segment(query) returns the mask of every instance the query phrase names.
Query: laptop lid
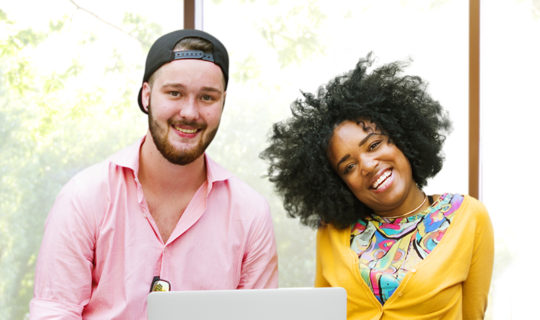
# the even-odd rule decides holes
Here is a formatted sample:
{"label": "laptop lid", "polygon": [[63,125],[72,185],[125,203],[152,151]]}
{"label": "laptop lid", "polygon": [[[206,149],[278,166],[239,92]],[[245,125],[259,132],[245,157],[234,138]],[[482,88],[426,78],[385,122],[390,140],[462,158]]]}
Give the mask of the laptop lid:
{"label": "laptop lid", "polygon": [[230,320],[296,320],[300,319],[321,320],[346,320],[346,289],[335,287],[331,288],[290,288],[268,289],[218,290],[176,291],[164,292],[151,292],[148,296],[148,320],[207,320],[211,319]]}

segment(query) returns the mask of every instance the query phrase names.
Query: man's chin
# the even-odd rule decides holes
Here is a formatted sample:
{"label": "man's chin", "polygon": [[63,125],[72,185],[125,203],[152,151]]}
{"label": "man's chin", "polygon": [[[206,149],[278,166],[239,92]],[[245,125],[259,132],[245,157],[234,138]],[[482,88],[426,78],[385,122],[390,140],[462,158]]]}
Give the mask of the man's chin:
{"label": "man's chin", "polygon": [[187,152],[181,152],[175,151],[177,152],[171,152],[170,150],[165,152],[161,152],[162,156],[168,161],[173,164],[180,165],[186,165],[191,163],[198,159],[203,155],[204,151],[205,150],[199,150]]}
{"label": "man's chin", "polygon": [[150,132],[155,145],[163,157],[172,164],[181,165],[187,165],[198,159],[202,156],[212,140],[217,130],[213,130],[210,135],[208,135],[206,140],[202,136],[197,139],[193,139],[190,141],[181,141],[184,139],[177,139],[169,136],[169,132],[163,132],[164,134],[160,135],[161,131],[157,130],[157,126],[150,126]]}

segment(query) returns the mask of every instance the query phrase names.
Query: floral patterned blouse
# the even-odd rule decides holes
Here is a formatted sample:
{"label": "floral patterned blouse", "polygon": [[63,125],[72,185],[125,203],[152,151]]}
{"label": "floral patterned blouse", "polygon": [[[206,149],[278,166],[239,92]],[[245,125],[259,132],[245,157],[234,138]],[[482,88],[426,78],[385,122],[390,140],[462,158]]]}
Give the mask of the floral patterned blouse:
{"label": "floral patterned blouse", "polygon": [[460,206],[464,198],[463,195],[444,193],[430,207],[414,215],[403,218],[384,218],[374,215],[361,219],[351,228],[351,249],[358,254],[360,272],[362,277],[381,304],[385,303],[397,288],[407,273],[411,270],[433,250],[441,240],[451,223],[454,213]]}

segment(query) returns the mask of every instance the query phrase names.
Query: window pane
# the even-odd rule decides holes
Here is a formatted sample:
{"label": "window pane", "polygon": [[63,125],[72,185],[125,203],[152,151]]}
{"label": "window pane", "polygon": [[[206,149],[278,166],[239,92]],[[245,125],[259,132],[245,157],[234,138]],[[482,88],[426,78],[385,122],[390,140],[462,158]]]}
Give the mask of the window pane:
{"label": "window pane", "polygon": [[214,34],[226,44],[231,56],[231,77],[221,129],[209,151],[214,157],[266,195],[271,202],[277,235],[281,286],[312,286],[314,276],[314,231],[299,225],[299,221],[288,219],[282,208],[281,201],[272,191],[272,186],[262,177],[266,171],[266,164],[257,156],[267,145],[266,138],[273,123],[289,116],[289,104],[300,96],[300,90],[312,92],[332,78],[353,68],[358,59],[373,51],[377,64],[412,58],[413,62],[405,72],[419,75],[430,83],[429,90],[449,111],[454,123],[454,130],[447,141],[445,151],[447,159],[443,171],[428,185],[427,192],[467,192],[468,178],[467,154],[468,150],[468,5],[466,1],[339,1],[290,1],[283,0],[251,1],[233,0],[229,1],[204,1],[204,29]]}
{"label": "window pane", "polygon": [[34,267],[43,231],[44,220],[60,188],[74,173],[132,142],[146,133],[146,117],[138,109],[136,98],[140,86],[147,49],[153,40],[164,32],[181,27],[183,23],[183,1],[169,0],[143,1],[65,0],[38,1],[20,0],[3,2],[0,13],[0,172],[0,319],[23,319],[28,310],[28,303],[32,295]]}
{"label": "window pane", "polygon": [[536,288],[540,287],[540,281],[534,271],[538,262],[536,244],[538,240],[533,229],[540,210],[535,206],[530,207],[528,203],[537,197],[540,173],[535,167],[538,162],[538,120],[540,116],[538,95],[540,67],[540,0],[502,0],[481,2],[481,141],[482,175],[481,182],[482,198],[492,216],[496,239],[495,270],[491,305],[493,319],[531,319],[537,312]]}

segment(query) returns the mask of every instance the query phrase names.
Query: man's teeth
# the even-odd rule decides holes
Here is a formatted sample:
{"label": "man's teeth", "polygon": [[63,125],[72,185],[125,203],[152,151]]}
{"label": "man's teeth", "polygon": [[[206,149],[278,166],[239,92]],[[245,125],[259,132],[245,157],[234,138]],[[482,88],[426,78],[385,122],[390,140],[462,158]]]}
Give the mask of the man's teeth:
{"label": "man's teeth", "polygon": [[372,186],[375,189],[379,187],[382,182],[388,178],[391,174],[391,170],[387,170],[380,176]]}
{"label": "man's teeth", "polygon": [[183,133],[192,134],[198,131],[196,130],[198,129],[189,129],[177,127],[175,126],[174,128],[179,131]]}

